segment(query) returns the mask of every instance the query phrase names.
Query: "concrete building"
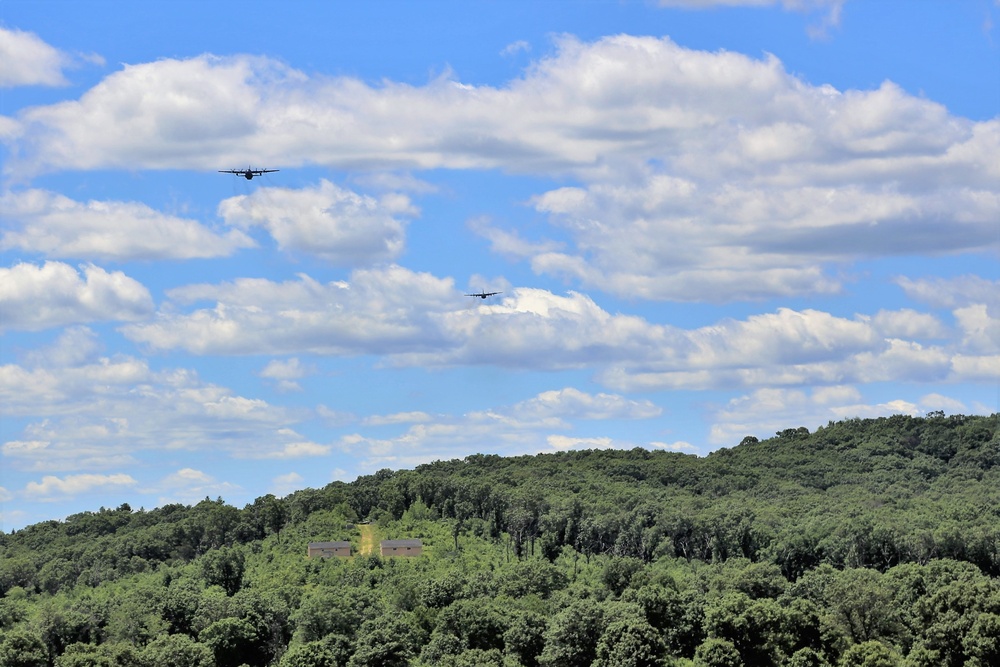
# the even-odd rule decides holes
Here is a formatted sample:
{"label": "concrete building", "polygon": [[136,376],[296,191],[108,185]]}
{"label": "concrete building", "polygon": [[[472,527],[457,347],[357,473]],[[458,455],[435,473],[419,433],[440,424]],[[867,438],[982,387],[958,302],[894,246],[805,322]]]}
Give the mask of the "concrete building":
{"label": "concrete building", "polygon": [[318,557],[322,558],[335,557],[347,557],[351,556],[351,544],[347,541],[332,541],[328,542],[313,542],[308,544],[308,558]]}
{"label": "concrete building", "polygon": [[380,552],[381,556],[418,556],[422,554],[422,542],[418,539],[396,539],[394,540],[384,540],[380,542]]}

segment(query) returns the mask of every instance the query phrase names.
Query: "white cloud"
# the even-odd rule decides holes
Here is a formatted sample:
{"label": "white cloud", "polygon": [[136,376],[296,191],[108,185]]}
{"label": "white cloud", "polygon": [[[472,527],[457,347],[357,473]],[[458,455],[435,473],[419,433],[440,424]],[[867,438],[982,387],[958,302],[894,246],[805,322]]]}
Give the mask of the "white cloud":
{"label": "white cloud", "polygon": [[1000,309],[1000,280],[990,280],[976,275],[967,275],[954,278],[912,279],[907,277],[898,277],[896,282],[910,298],[921,301],[940,308],[955,308],[977,304],[985,304],[992,309]]}
{"label": "white cloud", "polygon": [[[355,272],[350,282],[318,283],[302,274],[297,281],[243,280],[221,285],[192,285],[169,294],[177,303],[168,304],[154,321],[123,326],[125,336],[158,349],[182,348],[197,354],[240,354],[309,353],[340,356],[383,355],[388,363],[404,366],[490,365],[534,370],[592,368],[604,385],[620,391],[778,386],[891,381],[942,381],[982,377],[982,370],[968,376],[972,363],[959,360],[989,356],[995,348],[994,322],[980,307],[959,312],[961,338],[932,316],[910,310],[888,311],[846,318],[811,309],[798,311],[787,308],[688,330],[653,323],[636,316],[608,313],[587,296],[574,292],[562,297],[540,289],[512,288],[494,302],[470,305],[461,301],[450,281],[396,267]],[[179,304],[214,299],[216,305],[185,313]]]}
{"label": "white cloud", "polygon": [[272,360],[259,372],[259,376],[274,381],[279,391],[301,391],[303,387],[296,381],[316,372],[315,367],[303,365],[299,359],[294,357],[286,360]]}
{"label": "white cloud", "polygon": [[578,422],[588,421],[588,430],[601,430],[603,421],[651,419],[660,416],[663,410],[646,400],[632,400],[617,395],[602,393],[592,394],[571,387],[547,391],[515,404],[474,411],[461,415],[431,415],[416,413],[370,417],[362,421],[364,426],[407,425],[401,433],[386,437],[374,437],[363,432],[342,436],[339,448],[361,459],[363,469],[375,469],[386,466],[408,467],[435,460],[464,457],[471,451],[514,455],[572,448],[633,448],[637,444],[603,436],[574,436],[553,432],[578,428]]}
{"label": "white cloud", "polygon": [[[813,175],[788,183],[751,182],[748,174],[734,174],[732,182],[709,179],[685,180],[670,176],[649,174],[626,184],[599,183],[586,188],[566,187],[535,197],[534,206],[573,236],[576,253],[526,248],[534,271],[579,281],[587,286],[623,296],[681,301],[709,300],[718,302],[807,293],[834,293],[842,289],[838,278],[823,271],[822,264],[847,262],[858,258],[905,254],[932,255],[985,248],[997,244],[992,222],[1000,213],[1000,191],[925,189],[903,192],[897,186],[864,184],[843,178],[841,183],[818,187],[811,183],[828,177]],[[480,227],[498,252],[515,256],[522,247],[511,242],[503,232]],[[782,156],[784,162],[804,168],[799,161]],[[789,141],[789,146],[802,146],[800,141]]]}
{"label": "white cloud", "polygon": [[81,266],[82,276],[72,267],[63,263],[50,261],[41,266],[27,263],[17,264],[10,268],[0,268],[0,312],[4,313],[0,325],[3,329],[36,330],[87,322],[141,319],[151,314],[153,306],[151,296],[145,287],[120,271],[110,272],[91,264]]}
{"label": "white cloud", "polygon": [[303,488],[304,478],[299,474],[295,472],[292,472],[274,477],[271,481],[271,493],[280,498],[300,489]]}
{"label": "white cloud", "polygon": [[70,57],[46,43],[33,33],[8,29],[0,27],[0,62],[3,66],[0,70],[0,88],[30,85],[60,86],[67,83],[61,71],[73,61]]}
{"label": "white cloud", "polygon": [[[290,459],[308,457],[324,456],[330,453],[331,449],[331,445],[321,445],[317,443],[306,441],[288,442],[279,450],[273,450],[263,452],[244,455],[248,458],[275,459]],[[290,436],[294,434],[290,429],[284,429],[283,435]],[[245,456],[237,451],[234,455],[240,457]]]}
{"label": "white cloud", "polygon": [[440,312],[457,302],[452,281],[394,266],[353,271],[350,282],[320,283],[302,274],[297,280],[278,283],[263,279],[243,279],[220,285],[194,285],[169,291],[169,297],[180,304],[213,299],[215,307],[183,314],[174,309],[162,311],[155,321],[122,328],[126,336],[157,349],[183,348],[198,354],[276,354],[309,352],[328,355],[389,354],[440,345],[443,334],[433,322]]}
{"label": "white cloud", "polygon": [[841,7],[848,0],[657,0],[657,4],[664,7],[680,7],[698,9],[722,6],[743,6],[756,7],[779,6],[787,10],[802,11],[827,8]]}
{"label": "white cloud", "polygon": [[962,401],[936,393],[931,393],[920,398],[919,403],[922,409],[927,412],[939,410],[954,414],[969,414],[970,410]]}
{"label": "white cloud", "polygon": [[[739,443],[744,436],[749,435],[766,438],[781,430],[803,426],[812,430],[829,422],[855,418],[876,418],[898,414],[921,416],[932,410],[944,410],[952,413],[971,414],[969,409],[962,401],[937,393],[926,394],[915,403],[904,399],[893,399],[877,403],[866,402],[860,390],[854,386],[840,385],[803,390],[795,389],[761,389],[734,399],[709,417],[713,422],[708,440],[715,445],[732,446]],[[974,407],[973,411],[988,412]]]}
{"label": "white cloud", "polygon": [[161,213],[139,202],[93,201],[82,203],[48,191],[32,189],[21,192],[7,192],[0,199],[0,212],[13,222],[15,229],[6,231],[0,239],[0,250],[16,249],[56,258],[96,258],[119,261],[134,260],[212,258],[231,255],[238,249],[252,247],[255,242],[241,231],[216,232],[195,221]]}
{"label": "white cloud", "polygon": [[551,435],[546,438],[548,443],[553,449],[564,451],[572,449],[606,449],[615,447],[614,441],[610,438],[606,437],[588,438],[578,438],[559,435]]}
{"label": "white cloud", "polygon": [[292,428],[310,413],[273,406],[262,400],[239,396],[227,388],[202,381],[194,372],[182,369],[152,371],[145,361],[124,357],[88,359],[78,365],[59,367],[48,365],[31,368],[10,364],[0,366],[0,398],[6,415],[28,422],[19,436],[0,445],[0,453],[13,468],[41,471],[107,470],[135,464],[151,452],[167,450],[213,451],[248,459],[282,459],[326,455],[331,447],[311,442]]}
{"label": "white cloud", "polygon": [[386,192],[408,192],[420,194],[431,194],[439,192],[439,188],[432,183],[418,178],[408,172],[365,172],[351,175],[351,181],[371,189]]}
{"label": "white cloud", "polygon": [[98,490],[104,491],[117,488],[137,486],[138,482],[132,476],[122,473],[108,475],[94,474],[84,474],[68,475],[64,478],[48,475],[43,477],[40,482],[29,482],[24,491],[25,495],[41,500],[51,500],[62,497],[75,496],[92,492]]}
{"label": "white cloud", "polygon": [[[544,239],[525,243],[512,234],[485,230],[500,252],[527,255],[536,271],[563,276],[589,287],[638,298],[721,301],[836,292],[843,287],[833,265],[871,257],[980,251],[998,245],[993,224],[1000,213],[1000,120],[976,122],[950,115],[944,106],[907,93],[890,81],[867,92],[812,85],[788,73],[777,58],[685,49],[667,39],[621,35],[585,43],[566,37],[521,76],[500,87],[464,85],[447,75],[419,87],[384,81],[376,87],[351,78],[312,78],[264,58],[205,56],[129,66],[102,81],[77,101],[23,111],[11,139],[17,169],[214,167],[252,156],[271,165],[315,164],[385,173],[437,168],[502,170],[575,176],[579,184],[539,196],[534,202],[572,241],[560,250]],[[282,246],[349,262],[340,249],[351,239],[365,261],[397,257],[402,239],[400,215],[375,206],[378,233],[365,236],[322,207],[307,216],[286,217],[259,192],[239,202],[267,211],[256,219],[244,210],[244,224],[265,226]],[[275,191],[297,212],[309,197],[342,202],[347,195],[323,185],[318,191]],[[807,5],[837,12],[840,2]]]}
{"label": "white cloud", "polygon": [[874,417],[902,413],[917,416],[920,412],[916,406],[905,401],[892,401],[877,405],[864,405],[860,390],[851,386],[833,386],[806,391],[794,389],[759,389],[750,394],[733,399],[713,416],[714,423],[710,429],[709,440],[711,444],[732,446],[738,444],[744,436],[749,435],[766,438],[781,430],[802,426],[812,430],[831,421],[857,417]]}
{"label": "white cloud", "polygon": [[963,333],[963,346],[966,350],[982,354],[992,354],[1000,352],[1000,308],[990,310],[986,304],[977,304],[961,308],[957,308],[954,313],[958,326]]}
{"label": "white cloud", "polygon": [[542,419],[552,417],[564,419],[591,419],[596,420],[619,419],[647,419],[662,415],[662,409],[647,400],[631,400],[619,395],[603,393],[589,394],[568,386],[564,389],[543,392],[529,400],[516,404],[511,411],[518,419]]}
{"label": "white cloud", "polygon": [[433,418],[430,414],[420,411],[413,411],[384,415],[377,415],[369,416],[363,420],[366,425],[376,426],[397,424],[420,423],[430,422]]}
{"label": "white cloud", "polygon": [[940,320],[931,314],[918,312],[911,309],[905,309],[897,311],[880,310],[872,318],[873,327],[880,335],[890,338],[931,339],[943,339],[949,337],[949,331]]}
{"label": "white cloud", "polygon": [[284,360],[271,360],[260,373],[261,377],[279,380],[295,380],[300,379],[314,372],[313,369],[308,368],[301,363],[297,357]]}
{"label": "white cloud", "polygon": [[273,187],[259,189],[252,193],[225,200],[219,206],[219,215],[231,225],[249,229],[259,226],[267,230],[283,250],[305,252],[319,256],[332,263],[342,265],[359,265],[394,259],[403,251],[405,225],[396,216],[417,214],[407,197],[397,194],[386,194],[379,200],[342,189],[325,179],[315,187],[298,190]]}
{"label": "white cloud", "polygon": [[156,493],[160,494],[158,501],[160,505],[172,503],[194,504],[206,498],[231,496],[242,490],[240,486],[229,482],[221,482],[212,476],[202,471],[191,468],[183,468],[167,475],[150,489],[146,489],[146,493]]}
{"label": "white cloud", "polygon": [[673,7],[689,9],[703,9],[723,7],[769,7],[778,6],[785,10],[803,12],[823,11],[824,15],[820,23],[816,25],[809,26],[808,31],[811,37],[815,39],[826,37],[828,28],[839,26],[843,7],[847,0],[657,0],[657,4],[663,7]]}
{"label": "white cloud", "polygon": [[677,452],[693,454],[697,454],[701,451],[700,448],[685,441],[677,441],[673,443],[659,442],[653,442],[649,443],[650,447],[663,450]]}
{"label": "white cloud", "polygon": [[63,330],[55,341],[47,345],[42,345],[27,352],[23,356],[28,365],[37,368],[58,368],[72,366],[78,366],[97,359],[98,353],[102,350],[102,345],[94,331],[86,326],[71,326]]}
{"label": "white cloud", "polygon": [[7,502],[11,501],[14,497],[13,494],[3,487],[0,487],[0,503]]}
{"label": "white cloud", "polygon": [[504,56],[512,56],[522,52],[527,52],[531,50],[531,46],[530,43],[524,40],[518,40],[507,45],[501,50],[500,54]]}

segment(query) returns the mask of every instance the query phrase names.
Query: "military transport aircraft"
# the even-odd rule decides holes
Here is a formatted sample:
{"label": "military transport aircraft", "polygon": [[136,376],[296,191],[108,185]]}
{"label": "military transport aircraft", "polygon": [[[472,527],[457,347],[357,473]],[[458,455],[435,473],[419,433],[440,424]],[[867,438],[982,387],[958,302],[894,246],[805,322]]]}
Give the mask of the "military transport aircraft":
{"label": "military transport aircraft", "polygon": [[259,176],[268,173],[278,172],[278,169],[253,169],[248,166],[245,170],[237,170],[233,169],[229,170],[219,170],[219,173],[226,173],[244,176],[247,180],[251,180],[255,176]]}
{"label": "military transport aircraft", "polygon": [[474,297],[478,297],[484,299],[490,296],[501,294],[503,292],[488,292],[482,291],[479,293],[466,294],[465,296]]}

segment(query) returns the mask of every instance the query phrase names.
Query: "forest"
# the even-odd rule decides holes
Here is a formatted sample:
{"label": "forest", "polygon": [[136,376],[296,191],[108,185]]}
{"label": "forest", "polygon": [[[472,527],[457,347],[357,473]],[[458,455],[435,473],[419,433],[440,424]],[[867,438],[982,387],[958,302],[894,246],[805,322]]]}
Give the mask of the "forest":
{"label": "forest", "polygon": [[[815,430],[788,428],[767,439],[748,438],[703,457],[646,449],[570,451],[509,458],[482,454],[362,477],[277,498],[267,494],[240,509],[218,499],[146,510],[120,505],[0,534],[0,667],[365,667],[369,666],[516,667],[987,667],[1000,665],[1000,417],[936,414],[836,421]],[[399,559],[360,553],[362,528],[380,539],[421,538],[423,555]],[[307,559],[308,542],[350,540],[354,557]]]}

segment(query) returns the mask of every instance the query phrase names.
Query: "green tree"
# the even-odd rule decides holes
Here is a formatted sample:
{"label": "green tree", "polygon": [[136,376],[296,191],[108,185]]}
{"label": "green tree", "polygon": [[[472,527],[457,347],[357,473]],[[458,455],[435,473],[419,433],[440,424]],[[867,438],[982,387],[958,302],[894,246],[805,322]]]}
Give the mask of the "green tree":
{"label": "green tree", "polygon": [[337,634],[353,638],[358,628],[367,620],[378,617],[381,613],[382,603],[372,591],[357,588],[341,589],[325,586],[320,586],[315,589],[304,599],[299,607],[292,615],[292,620],[296,628],[296,639],[304,643],[318,640],[330,634]]}
{"label": "green tree", "polygon": [[744,667],[744,663],[739,651],[730,641],[716,638],[708,638],[695,650],[694,661],[695,667]]}
{"label": "green tree", "polygon": [[784,667],[830,667],[829,662],[819,653],[811,648],[801,648],[793,654],[784,665]]}
{"label": "green tree", "polygon": [[435,631],[452,635],[460,639],[464,648],[476,648],[485,650],[494,649],[502,650],[504,634],[507,628],[507,621],[494,599],[482,598],[457,601],[440,612],[438,616]]}
{"label": "green tree", "polygon": [[878,641],[871,640],[851,646],[843,655],[839,663],[840,667],[900,667],[902,660],[897,652]]}
{"label": "green tree", "polygon": [[643,569],[644,565],[643,561],[637,558],[629,557],[614,557],[609,559],[602,572],[601,578],[602,582],[613,595],[620,596],[629,586],[635,574]]}
{"label": "green tree", "polygon": [[101,647],[89,644],[77,643],[69,646],[63,654],[55,659],[54,667],[119,667],[114,657]]}
{"label": "green tree", "polygon": [[49,663],[49,654],[44,642],[37,634],[23,629],[18,629],[5,634],[0,641],[0,667],[47,667]]}
{"label": "green tree", "polygon": [[591,600],[579,600],[572,603],[553,617],[545,633],[545,646],[538,660],[539,665],[546,667],[586,667],[592,664],[596,657],[597,642],[601,635],[603,620],[602,610],[598,604]]}
{"label": "green tree", "polygon": [[980,613],[970,630],[963,640],[963,647],[968,657],[966,664],[970,667],[984,667],[1000,665],[1000,615],[993,613]]}
{"label": "green tree", "polygon": [[594,667],[657,667],[661,664],[666,651],[666,647],[656,630],[642,619],[627,619],[611,623],[604,631],[596,647],[596,659],[593,663]]}
{"label": "green tree", "polygon": [[214,667],[215,663],[213,654],[209,647],[199,643],[184,635],[165,635],[156,639],[146,646],[141,653],[141,660],[145,667]]}
{"label": "green tree", "polygon": [[412,629],[410,625],[399,618],[385,616],[364,622],[359,630],[355,644],[355,651],[349,662],[349,667],[405,667],[415,654],[412,638]]}
{"label": "green tree", "polygon": [[351,653],[349,639],[340,635],[330,635],[322,640],[290,646],[279,662],[279,667],[344,667],[348,662]]}
{"label": "green tree", "polygon": [[515,657],[523,667],[536,667],[538,663],[538,657],[544,649],[544,635],[546,628],[545,618],[538,613],[524,611],[515,614],[503,638],[506,653]]}
{"label": "green tree", "polygon": [[765,665],[778,664],[783,656],[787,656],[794,640],[788,631],[787,615],[777,602],[769,599],[753,600],[743,592],[733,591],[710,603],[705,612],[705,627],[709,636],[727,640],[737,648],[744,662],[750,665]]}
{"label": "green tree", "polygon": [[243,619],[228,617],[214,622],[199,633],[199,642],[209,647],[213,652],[217,667],[238,667],[242,664],[253,665],[264,665],[268,660],[262,649],[261,642],[254,627]]}
{"label": "green tree", "polygon": [[207,553],[199,559],[202,575],[208,585],[217,585],[224,589],[228,595],[233,596],[241,587],[245,568],[245,558],[240,548],[221,547]]}
{"label": "green tree", "polygon": [[70,561],[64,558],[57,557],[45,563],[39,570],[37,576],[38,585],[43,591],[53,594],[65,587],[70,587],[75,583],[79,573],[78,568]]}

